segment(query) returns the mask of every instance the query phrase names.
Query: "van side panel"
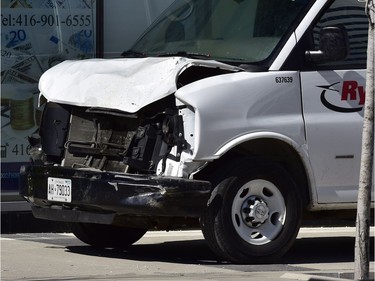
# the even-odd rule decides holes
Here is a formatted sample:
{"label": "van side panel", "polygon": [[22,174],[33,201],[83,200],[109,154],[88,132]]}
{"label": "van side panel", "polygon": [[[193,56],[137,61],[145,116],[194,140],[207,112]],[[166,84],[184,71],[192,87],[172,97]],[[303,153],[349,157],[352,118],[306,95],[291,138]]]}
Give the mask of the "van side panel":
{"label": "van side panel", "polygon": [[276,72],[254,73],[243,72],[232,74],[228,74],[201,80],[180,89],[176,92],[176,97],[184,103],[192,106],[195,110],[195,148],[192,155],[195,160],[205,160],[212,159],[216,152],[232,140],[251,133],[264,131],[278,133],[286,136],[301,146],[305,143],[304,126],[301,109],[300,85],[298,72],[291,71],[287,72]]}

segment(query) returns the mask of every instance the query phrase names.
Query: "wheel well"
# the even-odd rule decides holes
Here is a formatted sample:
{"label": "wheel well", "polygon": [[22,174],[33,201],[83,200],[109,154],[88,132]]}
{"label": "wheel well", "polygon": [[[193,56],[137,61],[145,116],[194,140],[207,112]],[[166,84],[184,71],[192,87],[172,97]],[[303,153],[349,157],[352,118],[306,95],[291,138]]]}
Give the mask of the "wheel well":
{"label": "wheel well", "polygon": [[303,201],[303,206],[307,206],[310,201],[310,195],[307,175],[302,161],[297,152],[288,144],[280,140],[268,138],[270,139],[258,139],[249,141],[241,144],[227,152],[227,153],[218,159],[210,163],[199,173],[194,177],[201,179],[208,180],[214,183],[215,181],[215,175],[225,171],[221,171],[226,167],[231,166],[235,160],[245,157],[253,157],[267,159],[271,161],[276,162],[283,166],[294,180],[300,191],[301,197]]}

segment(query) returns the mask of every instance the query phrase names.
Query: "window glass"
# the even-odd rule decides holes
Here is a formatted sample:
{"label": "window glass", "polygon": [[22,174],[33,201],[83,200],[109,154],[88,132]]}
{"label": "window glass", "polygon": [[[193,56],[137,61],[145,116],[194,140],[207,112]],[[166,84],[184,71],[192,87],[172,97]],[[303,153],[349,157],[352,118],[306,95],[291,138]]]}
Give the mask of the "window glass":
{"label": "window glass", "polygon": [[312,1],[308,0],[208,0],[204,1],[198,0],[177,0],[165,13],[144,35],[133,47],[131,51],[148,56],[159,56],[186,53],[230,63],[257,63],[268,58],[282,39],[289,31],[297,17],[303,12],[305,7]]}
{"label": "window glass", "polygon": [[326,66],[357,67],[364,68],[366,64],[367,56],[368,21],[365,11],[365,5],[364,1],[352,0],[336,0],[332,4],[321,18],[313,29],[314,46],[315,50],[319,50],[319,36],[320,30],[324,27],[335,26],[339,26],[345,29],[348,35],[349,47],[349,55],[345,60],[320,64]]}
{"label": "window glass", "polygon": [[1,165],[1,191],[15,191],[18,187],[19,168],[22,163],[29,162],[28,137],[37,131],[41,114],[41,110],[37,107],[38,93],[38,81],[43,72],[64,60],[90,58],[95,56],[95,33],[96,11],[96,0],[1,0]]}

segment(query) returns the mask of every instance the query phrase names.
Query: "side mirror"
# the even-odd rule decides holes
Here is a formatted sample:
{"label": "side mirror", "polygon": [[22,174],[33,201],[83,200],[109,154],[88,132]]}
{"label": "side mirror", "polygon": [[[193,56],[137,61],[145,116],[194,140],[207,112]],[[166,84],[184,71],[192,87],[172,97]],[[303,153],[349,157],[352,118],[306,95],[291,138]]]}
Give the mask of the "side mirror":
{"label": "side mirror", "polygon": [[338,27],[323,27],[320,32],[320,45],[318,51],[306,51],[305,56],[308,62],[320,62],[322,63],[332,61],[337,61],[345,59],[349,55],[349,50],[348,37],[345,29]]}

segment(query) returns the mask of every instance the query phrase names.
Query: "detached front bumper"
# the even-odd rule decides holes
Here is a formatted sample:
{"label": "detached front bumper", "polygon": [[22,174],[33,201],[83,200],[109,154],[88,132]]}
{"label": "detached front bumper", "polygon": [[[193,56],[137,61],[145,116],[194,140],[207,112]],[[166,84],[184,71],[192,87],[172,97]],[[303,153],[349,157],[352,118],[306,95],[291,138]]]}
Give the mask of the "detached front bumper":
{"label": "detached front bumper", "polygon": [[[101,223],[112,224],[116,216],[120,215],[159,217],[200,217],[209,198],[211,186],[210,182],[177,178],[143,175],[134,175],[119,173],[102,172],[53,166],[22,166],[20,173],[20,193],[27,201],[31,202],[34,216],[38,218],[61,221]],[[71,179],[71,202],[67,203],[47,200],[48,182],[48,177]]]}

